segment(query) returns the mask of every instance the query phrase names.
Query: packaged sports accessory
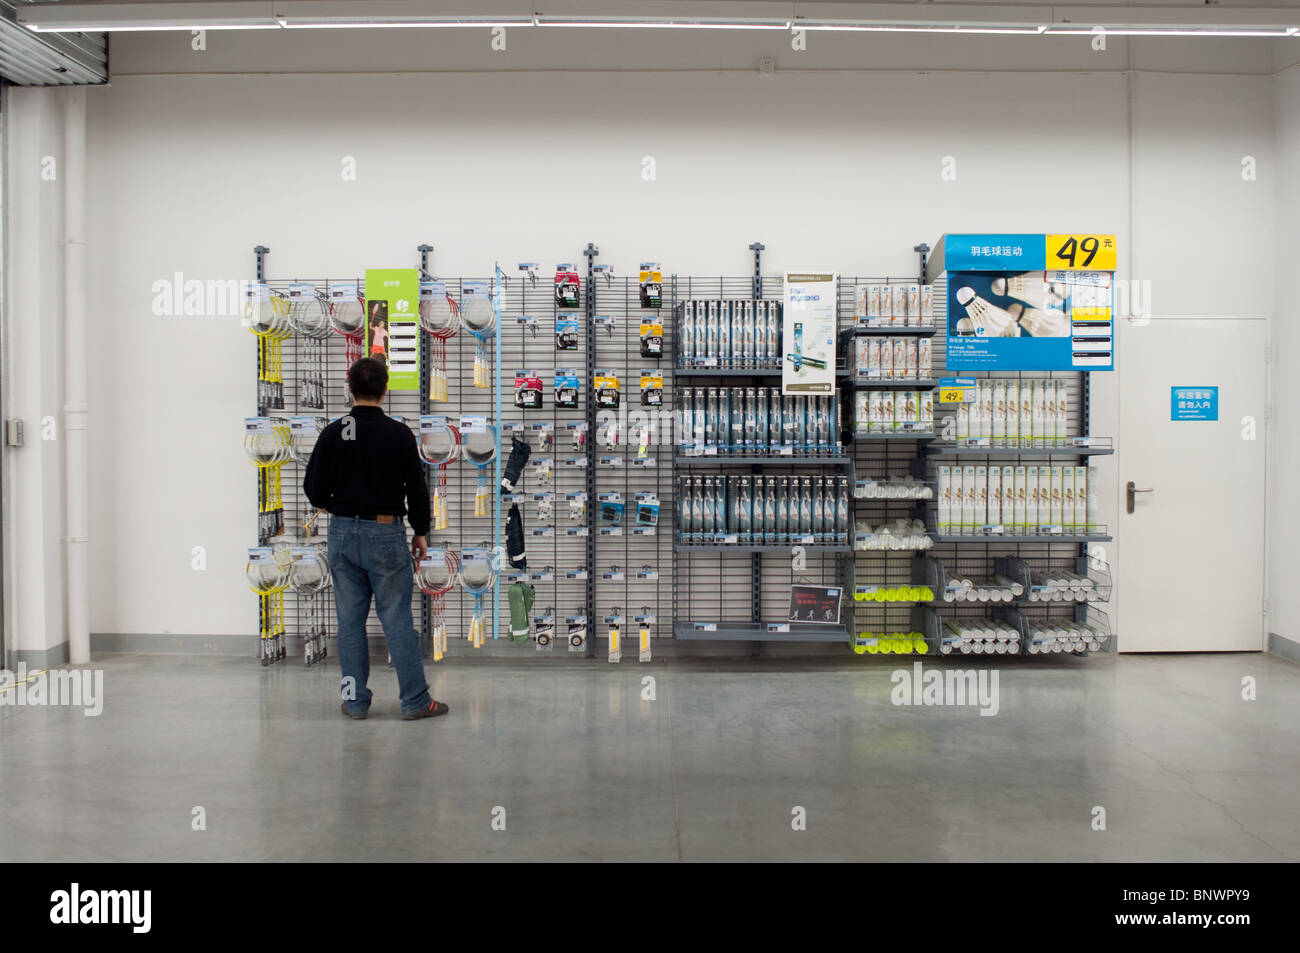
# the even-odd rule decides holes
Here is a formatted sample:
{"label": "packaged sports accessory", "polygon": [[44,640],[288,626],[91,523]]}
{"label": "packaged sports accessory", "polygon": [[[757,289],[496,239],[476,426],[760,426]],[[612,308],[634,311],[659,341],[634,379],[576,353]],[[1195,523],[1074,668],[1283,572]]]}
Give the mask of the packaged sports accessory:
{"label": "packaged sports accessory", "polygon": [[663,323],[651,322],[642,322],[639,327],[640,353],[642,357],[657,359],[663,355]]}
{"label": "packaged sports accessory", "polygon": [[527,642],[531,634],[530,625],[530,615],[535,598],[535,591],[532,585],[520,581],[512,584],[509,589],[508,594],[510,612],[511,640],[517,643]]}
{"label": "packaged sports accessory", "polygon": [[646,308],[659,308],[662,303],[662,271],[659,263],[641,263],[639,271],[639,295],[641,307]]}
{"label": "packaged sports accessory", "polygon": [[524,409],[539,409],[542,405],[542,380],[530,371],[517,371],[514,380],[514,406]]}
{"label": "packaged sports accessory", "polygon": [[511,437],[511,451],[506,464],[500,486],[503,493],[514,493],[523,471],[531,454],[531,446],[526,442],[520,440],[516,437]]}
{"label": "packaged sports accessory", "polygon": [[579,402],[580,390],[580,379],[578,375],[568,370],[556,369],[554,377],[554,384],[555,406],[562,408],[576,408]]}
{"label": "packaged sports accessory", "polygon": [[556,321],[556,349],[562,351],[578,349],[579,338],[578,321],[574,315],[558,315]]}
{"label": "packaged sports accessory", "polygon": [[459,554],[451,550],[430,550],[416,567],[416,580],[422,592],[430,596],[433,622],[432,647],[434,661],[441,661],[447,649],[444,596],[456,585],[460,564]]}
{"label": "packaged sports accessory", "polygon": [[561,264],[557,266],[555,277],[555,303],[562,308],[575,308],[579,306],[580,277],[571,264]]}
{"label": "packaged sports accessory", "polygon": [[512,568],[519,569],[527,569],[526,549],[522,517],[518,504],[511,504],[507,515],[506,528],[506,541],[507,557]]}
{"label": "packaged sports accessory", "polygon": [[664,381],[662,372],[645,370],[640,373],[641,395],[641,406],[662,406],[663,402]]}
{"label": "packaged sports accessory", "polygon": [[603,408],[618,408],[620,400],[620,383],[615,371],[611,370],[598,370],[595,375],[593,385],[595,389],[596,405]]}

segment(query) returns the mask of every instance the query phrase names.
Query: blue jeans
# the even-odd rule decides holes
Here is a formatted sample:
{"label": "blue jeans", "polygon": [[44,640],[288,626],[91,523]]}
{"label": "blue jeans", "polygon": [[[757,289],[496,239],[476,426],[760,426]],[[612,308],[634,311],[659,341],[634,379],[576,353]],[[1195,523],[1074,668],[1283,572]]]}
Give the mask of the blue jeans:
{"label": "blue jeans", "polygon": [[[432,702],[425,676],[419,640],[412,618],[413,567],[403,523],[383,524],[353,517],[331,516],[328,539],[328,555],[335,593],[338,630],[338,655],[343,678],[344,705],[353,713],[362,714],[369,709],[373,694],[368,688],[369,654],[365,625],[370,609],[372,594],[398,680],[401,711],[408,714],[427,708]],[[348,698],[349,685],[354,689],[354,698]]]}

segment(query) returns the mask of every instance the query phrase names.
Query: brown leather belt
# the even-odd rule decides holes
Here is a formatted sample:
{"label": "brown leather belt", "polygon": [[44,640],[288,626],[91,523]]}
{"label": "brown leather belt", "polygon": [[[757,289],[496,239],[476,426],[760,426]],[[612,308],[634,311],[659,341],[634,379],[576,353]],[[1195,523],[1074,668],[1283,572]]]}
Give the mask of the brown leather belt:
{"label": "brown leather belt", "polygon": [[344,519],[353,519],[369,521],[373,521],[383,525],[391,525],[400,521],[401,518],[393,515],[385,514],[373,515],[375,514],[360,514],[354,515],[343,516]]}

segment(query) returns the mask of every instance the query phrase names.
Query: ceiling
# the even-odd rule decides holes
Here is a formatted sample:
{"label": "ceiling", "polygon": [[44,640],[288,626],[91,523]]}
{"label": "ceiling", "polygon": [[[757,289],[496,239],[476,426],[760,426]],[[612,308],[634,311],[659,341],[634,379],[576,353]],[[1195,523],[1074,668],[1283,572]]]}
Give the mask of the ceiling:
{"label": "ceiling", "polygon": [[0,0],[0,78],[19,85],[44,86],[102,84],[107,82],[107,39],[104,33],[88,33],[38,34],[17,24],[16,3],[9,0]]}

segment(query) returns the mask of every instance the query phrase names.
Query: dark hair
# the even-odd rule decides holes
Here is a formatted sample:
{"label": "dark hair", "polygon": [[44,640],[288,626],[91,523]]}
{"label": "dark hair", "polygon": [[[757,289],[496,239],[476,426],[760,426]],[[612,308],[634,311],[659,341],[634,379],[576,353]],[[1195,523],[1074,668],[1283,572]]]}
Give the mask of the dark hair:
{"label": "dark hair", "polygon": [[349,389],[355,398],[374,400],[382,397],[386,391],[388,382],[388,372],[384,362],[374,357],[363,357],[352,364],[347,374]]}

